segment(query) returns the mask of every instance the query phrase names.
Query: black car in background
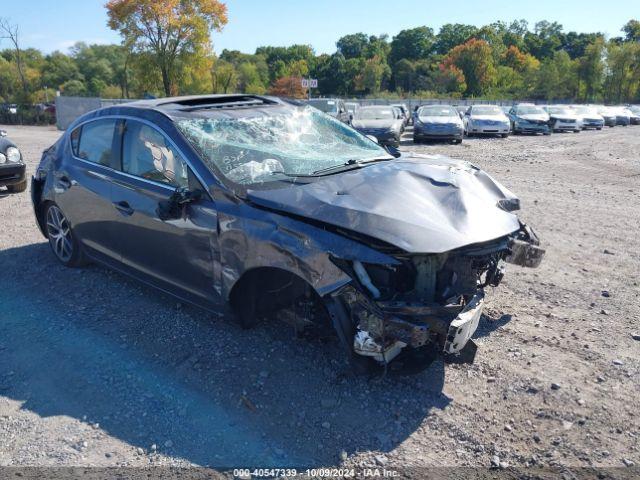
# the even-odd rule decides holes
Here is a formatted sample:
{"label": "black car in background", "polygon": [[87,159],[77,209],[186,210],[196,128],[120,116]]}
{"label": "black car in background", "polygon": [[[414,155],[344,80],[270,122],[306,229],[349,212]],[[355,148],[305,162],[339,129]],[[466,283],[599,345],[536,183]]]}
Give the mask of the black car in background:
{"label": "black car in background", "polygon": [[26,167],[20,151],[16,145],[8,138],[5,130],[0,130],[0,187],[6,187],[10,193],[19,193],[27,190],[27,180],[25,175]]}
{"label": "black car in background", "polygon": [[325,113],[337,119],[346,124],[350,124],[353,115],[347,108],[344,101],[340,99],[324,98],[322,99],[314,99],[306,100],[305,103],[320,110]]}
{"label": "black car in background", "polygon": [[518,219],[519,199],[478,167],[460,160],[406,154],[397,159],[359,132],[314,108],[269,97],[246,95],[216,95],[140,101],[96,110],[78,118],[44,154],[32,180],[32,197],[36,220],[58,261],[73,268],[91,260],[105,264],[197,305],[217,311],[229,302],[242,326],[250,327],[260,320],[278,321],[286,319],[300,330],[335,332],[354,366],[364,369],[384,365],[403,352],[430,352],[470,362],[476,352],[471,337],[478,326],[484,306],[484,287],[498,285],[503,277],[503,261],[530,267],[538,266],[544,253],[534,232]]}
{"label": "black car in background", "polygon": [[352,121],[352,126],[357,130],[364,135],[374,136],[380,145],[387,145],[398,148],[404,127],[404,120],[400,110],[392,106],[364,106],[359,108]]}

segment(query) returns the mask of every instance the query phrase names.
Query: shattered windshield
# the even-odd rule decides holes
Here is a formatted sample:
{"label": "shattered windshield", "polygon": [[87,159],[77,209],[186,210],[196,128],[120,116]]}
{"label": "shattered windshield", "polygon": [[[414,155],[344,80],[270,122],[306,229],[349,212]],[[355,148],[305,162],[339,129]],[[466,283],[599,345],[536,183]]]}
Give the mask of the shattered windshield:
{"label": "shattered windshield", "polygon": [[355,162],[364,162],[376,159],[391,158],[387,152],[378,145],[341,122],[310,107],[290,109],[287,113],[240,118],[185,119],[176,121],[176,125],[186,138],[197,150],[208,165],[218,170],[234,183],[245,185],[274,181],[289,177],[313,175],[319,171]]}

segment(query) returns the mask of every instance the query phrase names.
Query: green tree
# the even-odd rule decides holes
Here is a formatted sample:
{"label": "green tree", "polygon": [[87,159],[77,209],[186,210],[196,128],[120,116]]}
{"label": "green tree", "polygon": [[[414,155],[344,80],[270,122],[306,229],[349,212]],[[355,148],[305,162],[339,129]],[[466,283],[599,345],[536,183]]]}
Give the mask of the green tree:
{"label": "green tree", "polygon": [[164,0],[160,2],[155,0],[109,0],[106,6],[109,19],[108,23],[111,28],[120,32],[126,45],[132,45],[138,51],[152,55],[159,70],[165,95],[175,93],[175,80],[177,73],[177,66],[180,57],[208,50],[210,46],[210,35],[213,30],[221,30],[227,22],[227,6],[217,0]]}
{"label": "green tree", "polygon": [[579,82],[580,80],[582,94],[580,96],[582,100],[593,102],[597,101],[601,97],[604,68],[604,42],[602,38],[598,38],[595,42],[586,47],[584,55],[578,59],[579,64],[578,68]]}
{"label": "green tree", "polygon": [[640,42],[626,42],[619,45],[610,41],[606,46],[607,54],[606,75],[604,87],[606,100],[615,103],[622,103],[631,101],[636,98],[639,86],[640,78]]}
{"label": "green tree", "polygon": [[625,33],[627,41],[633,41],[640,42],[640,21],[632,19],[623,26],[622,31]]}
{"label": "green tree", "polygon": [[460,45],[451,50],[443,62],[446,68],[453,66],[457,67],[464,75],[466,86],[465,94],[476,96],[482,95],[488,91],[494,84],[496,80],[496,70],[492,50],[487,41],[475,39],[471,39],[462,45]]}
{"label": "green tree", "polygon": [[212,81],[212,91],[215,93],[229,93],[235,91],[239,80],[239,76],[237,71],[233,64],[222,59],[218,59],[213,64],[211,77]]}
{"label": "green tree", "polygon": [[45,57],[45,61],[41,70],[41,81],[43,85],[55,90],[59,89],[62,84],[71,80],[76,80],[83,82],[84,78],[80,72],[76,62],[69,56],[58,51],[56,51]]}
{"label": "green tree", "polygon": [[345,59],[363,57],[365,53],[365,49],[369,43],[369,37],[363,33],[356,33],[343,36],[338,40],[336,44],[338,52],[343,55]]}
{"label": "green tree", "polygon": [[416,72],[414,63],[407,59],[402,59],[396,63],[393,68],[394,74],[395,87],[405,92],[413,92],[415,89]]}
{"label": "green tree", "polygon": [[392,39],[391,44],[389,62],[394,65],[403,58],[410,60],[426,59],[434,51],[435,36],[433,30],[427,26],[417,27],[417,28],[402,30]]}
{"label": "green tree", "polygon": [[477,34],[478,29],[474,25],[470,25],[455,23],[457,24],[446,24],[442,26],[437,36],[434,47],[436,52],[443,55],[447,53],[456,46],[464,43]]}

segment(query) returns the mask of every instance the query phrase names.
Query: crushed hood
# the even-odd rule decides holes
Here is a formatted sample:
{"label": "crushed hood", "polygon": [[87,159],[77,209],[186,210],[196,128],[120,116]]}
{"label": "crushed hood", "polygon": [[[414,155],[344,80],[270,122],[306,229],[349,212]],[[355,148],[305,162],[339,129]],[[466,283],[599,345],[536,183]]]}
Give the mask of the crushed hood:
{"label": "crushed hood", "polygon": [[516,115],[516,117],[522,119],[530,121],[541,121],[548,122],[550,118],[547,114],[519,114],[521,115]]}
{"label": "crushed hood", "polygon": [[510,234],[520,228],[518,217],[497,207],[498,200],[516,198],[512,193],[481,170],[467,162],[454,160],[441,156],[403,156],[398,159],[372,164],[359,169],[327,176],[308,184],[270,190],[248,190],[247,197],[251,202],[270,209],[292,214],[351,230],[384,241],[410,253],[441,253],[467,245],[484,242]]}

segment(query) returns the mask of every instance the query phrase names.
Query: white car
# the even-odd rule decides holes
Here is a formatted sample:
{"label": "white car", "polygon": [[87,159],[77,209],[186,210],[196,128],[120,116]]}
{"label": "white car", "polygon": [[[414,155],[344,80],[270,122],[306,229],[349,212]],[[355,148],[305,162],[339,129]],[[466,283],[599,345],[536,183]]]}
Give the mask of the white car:
{"label": "white car", "polygon": [[577,115],[582,129],[585,130],[590,128],[600,130],[604,127],[605,122],[604,118],[600,115],[595,107],[587,105],[572,105],[571,108]]}
{"label": "white car", "polygon": [[464,118],[464,131],[467,136],[482,134],[499,135],[505,138],[509,136],[511,125],[510,120],[499,106],[491,105],[472,105],[466,112]]}
{"label": "white car", "polygon": [[553,132],[568,131],[579,133],[582,129],[582,128],[578,114],[566,105],[558,105],[556,106],[553,105],[544,107],[550,117],[550,121]]}

